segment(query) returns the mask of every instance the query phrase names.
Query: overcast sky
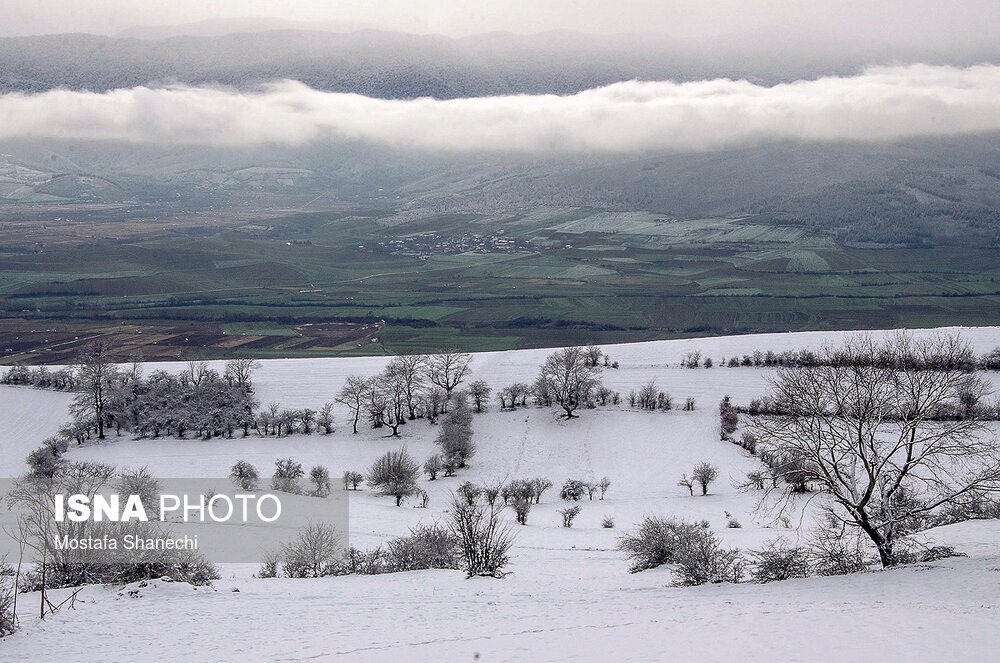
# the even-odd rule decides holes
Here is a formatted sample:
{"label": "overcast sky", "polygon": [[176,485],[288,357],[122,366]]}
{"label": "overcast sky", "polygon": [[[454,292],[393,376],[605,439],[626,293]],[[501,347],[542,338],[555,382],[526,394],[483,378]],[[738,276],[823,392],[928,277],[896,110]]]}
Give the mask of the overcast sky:
{"label": "overcast sky", "polygon": [[183,24],[207,20],[255,16],[313,23],[330,22],[347,27],[371,27],[412,32],[463,35],[499,30],[530,33],[561,28],[596,33],[615,32],[658,32],[681,36],[715,35],[772,27],[811,32],[828,32],[863,39],[908,43],[932,40],[943,42],[1000,40],[1000,0],[618,0],[320,0],[0,0],[0,36],[49,33],[80,32],[112,34],[138,26]]}

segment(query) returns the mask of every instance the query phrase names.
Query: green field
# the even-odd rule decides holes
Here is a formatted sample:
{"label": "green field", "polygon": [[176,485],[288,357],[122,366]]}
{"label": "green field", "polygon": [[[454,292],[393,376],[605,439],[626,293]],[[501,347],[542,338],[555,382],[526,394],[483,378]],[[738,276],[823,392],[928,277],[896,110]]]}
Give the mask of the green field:
{"label": "green field", "polygon": [[[1000,323],[1000,252],[986,248],[864,249],[842,247],[831,237],[749,218],[677,221],[652,213],[610,213],[583,209],[549,218],[515,215],[502,221],[465,215],[422,219],[397,225],[377,215],[304,214],[252,222],[268,231],[251,235],[234,226],[209,228],[200,236],[165,233],[141,240],[50,243],[38,252],[0,255],[0,300],[6,316],[42,321],[90,321],[156,324],[214,324],[226,335],[298,336],[302,324],[350,323],[378,325],[378,337],[365,331],[364,343],[347,343],[338,349],[262,350],[260,356],[416,352],[449,345],[481,351],[578,343],[645,340],[701,334]],[[391,250],[379,245],[433,230],[442,239],[468,232],[488,234],[500,229],[526,243],[517,252]],[[222,356],[224,349],[192,349],[191,356]]]}

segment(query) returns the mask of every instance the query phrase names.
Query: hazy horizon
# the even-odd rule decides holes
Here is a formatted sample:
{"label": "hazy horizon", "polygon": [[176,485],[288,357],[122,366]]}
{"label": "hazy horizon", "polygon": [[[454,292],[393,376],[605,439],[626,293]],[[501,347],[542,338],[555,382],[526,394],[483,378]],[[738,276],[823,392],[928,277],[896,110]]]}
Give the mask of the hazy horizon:
{"label": "hazy horizon", "polygon": [[888,0],[872,7],[846,0],[830,2],[804,2],[793,0],[759,0],[753,4],[734,0],[722,0],[710,4],[689,0],[664,5],[654,0],[637,0],[613,5],[595,0],[561,0],[545,3],[516,0],[501,3],[461,2],[454,0],[386,0],[377,4],[304,0],[291,5],[273,0],[217,0],[210,2],[179,0],[169,3],[133,2],[126,0],[95,0],[84,4],[70,0],[49,0],[31,4],[1,0],[0,9],[5,16],[0,37],[84,32],[112,36],[146,28],[190,26],[206,22],[232,23],[240,29],[257,29],[274,20],[277,27],[297,23],[319,29],[352,30],[365,28],[456,37],[499,31],[530,35],[559,29],[595,34],[651,33],[680,38],[697,38],[775,29],[806,35],[813,33],[827,34],[855,44],[869,39],[908,47],[934,40],[942,47],[995,40],[1000,17],[1000,4],[986,0],[968,0],[945,4],[924,0]]}

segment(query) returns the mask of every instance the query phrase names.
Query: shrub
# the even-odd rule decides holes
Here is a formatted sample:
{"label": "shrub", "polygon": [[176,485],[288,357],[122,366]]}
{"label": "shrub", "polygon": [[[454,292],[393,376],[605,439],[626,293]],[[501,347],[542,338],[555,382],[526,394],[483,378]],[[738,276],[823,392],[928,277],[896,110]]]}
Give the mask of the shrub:
{"label": "shrub", "polygon": [[499,483],[495,484],[487,484],[482,487],[482,493],[487,503],[491,505],[494,505],[501,492],[503,486]]}
{"label": "shrub", "polygon": [[645,516],[635,534],[626,534],[620,537],[618,547],[631,561],[630,572],[635,573],[674,562],[677,549],[683,536],[689,536],[697,526],[672,518],[663,518],[651,516]]}
{"label": "shrub", "polygon": [[460,541],[461,564],[468,577],[480,576],[503,577],[503,570],[509,561],[509,552],[513,544],[513,536],[509,526],[502,520],[502,506],[477,503],[470,505],[460,499],[456,499],[450,512],[450,528]]}
{"label": "shrub", "polygon": [[448,475],[453,474],[454,470],[465,467],[469,458],[475,454],[475,445],[472,440],[473,432],[471,424],[472,415],[464,398],[455,398],[452,402],[451,410],[442,423],[436,442],[440,447]]}
{"label": "shrub", "polygon": [[465,500],[469,506],[473,504],[482,492],[482,489],[467,480],[456,491],[459,497]]}
{"label": "shrub", "polygon": [[697,527],[681,537],[674,556],[674,572],[675,584],[682,586],[698,585],[707,583],[738,582],[742,579],[744,572],[744,563],[737,549],[726,550],[721,548],[719,540],[711,530],[703,527]]}
{"label": "shrub", "polygon": [[605,495],[607,490],[611,485],[611,481],[607,477],[603,477],[597,485],[599,489],[600,493],[600,500],[604,500]]}
{"label": "shrub", "polygon": [[808,545],[808,558],[813,571],[819,575],[827,576],[838,575],[845,575],[863,571],[867,569],[864,550],[861,539],[855,534],[846,533],[832,522],[828,522],[814,532]]}
{"label": "shrub", "polygon": [[615,518],[609,515],[607,515],[602,518],[601,524],[603,528],[611,529],[615,527]]}
{"label": "shrub", "polygon": [[460,569],[460,549],[458,537],[448,528],[435,523],[431,525],[418,525],[411,529],[409,536],[391,539],[386,546],[387,571],[395,572],[430,569]]}
{"label": "shrub", "polygon": [[301,493],[302,489],[299,484],[299,480],[305,473],[301,464],[290,458],[275,460],[275,471],[272,477],[271,484],[271,489],[273,490],[297,494]]}
{"label": "shrub", "polygon": [[564,484],[561,489],[560,494],[561,499],[568,501],[579,501],[587,491],[587,483],[579,480],[569,479]]}
{"label": "shrub", "polygon": [[742,526],[738,520],[729,512],[725,510],[725,516],[727,520],[727,528],[741,528]]}
{"label": "shrub", "polygon": [[311,523],[300,530],[295,538],[284,546],[282,553],[282,570],[287,577],[294,578],[320,577],[331,573],[341,553],[342,545],[341,539],[332,525],[324,523]]}
{"label": "shrub", "polygon": [[405,497],[418,493],[416,481],[420,471],[417,463],[406,451],[404,447],[396,451],[390,451],[375,461],[368,474],[368,484],[377,490],[382,495],[392,495],[396,500],[396,506],[400,506]]}
{"label": "shrub", "polygon": [[531,508],[532,504],[531,500],[523,496],[519,496],[514,499],[512,506],[515,512],[517,522],[521,525],[526,525],[527,518]]}
{"label": "shrub", "polygon": [[702,462],[695,466],[692,472],[692,477],[693,481],[700,485],[702,491],[702,495],[707,495],[708,487],[718,476],[718,468],[707,462]]}
{"label": "shrub", "polygon": [[804,548],[796,546],[787,546],[784,542],[772,541],[761,550],[750,552],[752,565],[751,570],[751,577],[755,582],[764,583],[808,576],[809,571],[809,552]]}
{"label": "shrub", "polygon": [[572,527],[573,520],[578,516],[581,511],[581,507],[578,505],[569,507],[560,510],[559,512],[562,516],[563,527],[569,528]]}
{"label": "shrub", "polygon": [[[8,573],[2,573],[0,576],[0,638],[13,634],[17,627],[14,612],[13,612],[15,600],[12,576]],[[8,571],[9,569],[5,567],[2,571]]]}
{"label": "shrub", "polygon": [[329,470],[324,466],[318,465],[311,468],[309,476],[310,482],[313,486],[312,495],[319,497],[325,497],[329,495],[331,491],[331,484]]}
{"label": "shrub", "polygon": [[143,507],[147,514],[158,514],[159,510],[160,490],[160,483],[152,475],[146,466],[138,468],[130,468],[121,471],[118,482],[117,489],[121,495],[139,495]]}
{"label": "shrub", "polygon": [[44,440],[41,446],[29,453],[26,461],[33,476],[52,478],[64,464],[62,456],[68,449],[68,439],[58,436],[53,436]]}
{"label": "shrub", "polygon": [[437,474],[442,471],[444,465],[440,454],[434,454],[426,460],[423,466],[423,470],[428,476],[430,481],[437,480]]}
{"label": "shrub", "polygon": [[236,487],[241,490],[250,491],[256,490],[258,485],[259,475],[257,469],[247,461],[239,460],[231,467],[230,478]]}
{"label": "shrub", "polygon": [[265,579],[278,577],[281,561],[281,553],[277,551],[270,551],[265,553],[258,571],[255,577]]}
{"label": "shrub", "polygon": [[500,494],[505,504],[509,504],[516,500],[521,499],[530,500],[537,499],[537,495],[533,486],[531,480],[520,479],[511,481],[502,487]]}
{"label": "shrub", "polygon": [[355,471],[345,471],[342,479],[345,490],[358,490],[358,485],[364,481],[364,476],[362,473]]}

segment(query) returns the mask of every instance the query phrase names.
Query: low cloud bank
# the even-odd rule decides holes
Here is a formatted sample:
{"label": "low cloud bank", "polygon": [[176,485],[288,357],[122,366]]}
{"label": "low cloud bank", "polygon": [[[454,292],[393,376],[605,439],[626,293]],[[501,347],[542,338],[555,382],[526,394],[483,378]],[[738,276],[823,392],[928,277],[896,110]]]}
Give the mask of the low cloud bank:
{"label": "low cloud bank", "polygon": [[877,141],[919,136],[947,136],[1000,130],[1000,66],[987,65],[965,68],[916,65],[872,68],[852,77],[829,77],[766,87],[743,81],[721,79],[682,83],[629,81],[585,91],[570,96],[526,95],[445,100],[383,100],[352,94],[321,92],[295,81],[280,81],[252,91],[187,86],[139,87],[100,93],[54,90],[36,94],[11,93],[0,96],[0,139],[40,137],[76,140],[111,140],[153,144],[240,146],[278,145],[299,146],[317,142],[362,141],[391,147],[440,151],[531,152],[707,151],[778,141]]}

